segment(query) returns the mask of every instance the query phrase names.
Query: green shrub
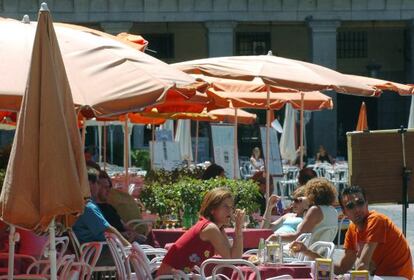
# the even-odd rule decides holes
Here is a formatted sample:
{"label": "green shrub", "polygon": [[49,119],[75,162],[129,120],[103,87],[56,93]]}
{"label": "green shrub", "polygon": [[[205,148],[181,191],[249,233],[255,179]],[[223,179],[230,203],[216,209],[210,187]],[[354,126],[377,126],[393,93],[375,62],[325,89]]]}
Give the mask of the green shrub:
{"label": "green shrub", "polygon": [[154,213],[157,213],[162,219],[171,214],[181,217],[185,205],[189,205],[198,212],[205,194],[210,190],[217,187],[228,187],[235,198],[235,208],[245,209],[247,214],[249,215],[255,212],[259,209],[258,198],[260,195],[258,185],[250,180],[235,180],[223,178],[213,179],[205,181],[188,176],[187,174],[194,175],[199,173],[183,172],[178,172],[155,171],[146,177],[145,186],[140,197],[147,209]]}
{"label": "green shrub", "polygon": [[137,167],[141,167],[144,170],[150,170],[150,159],[149,150],[133,150],[131,153],[131,157],[132,165]]}

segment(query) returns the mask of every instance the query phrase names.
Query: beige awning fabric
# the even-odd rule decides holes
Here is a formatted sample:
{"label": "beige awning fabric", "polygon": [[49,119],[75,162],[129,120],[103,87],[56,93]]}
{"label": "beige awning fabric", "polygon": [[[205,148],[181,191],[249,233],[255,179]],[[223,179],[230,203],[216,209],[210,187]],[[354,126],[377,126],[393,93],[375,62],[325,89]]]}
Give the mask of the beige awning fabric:
{"label": "beige awning fabric", "polygon": [[375,87],[381,90],[387,90],[396,92],[401,95],[413,95],[414,93],[414,85],[410,85],[402,84],[390,81],[379,79],[364,76],[352,75],[346,75],[349,77],[365,84],[372,87]]}
{"label": "beige awning fabric", "polygon": [[[157,59],[137,50],[133,43],[129,43],[108,34],[83,27],[64,24],[54,24],[75,105],[89,117],[99,117],[138,111],[146,107],[163,101],[168,94],[168,89],[178,90],[189,98],[195,94],[195,90],[201,86],[193,78],[179,70]],[[0,111],[19,111],[20,103],[26,86],[34,37],[37,22],[24,23],[16,20],[0,18],[0,53],[3,54],[0,66],[0,76],[2,81],[0,85]]]}
{"label": "beige awning fabric", "polygon": [[265,84],[290,88],[302,91],[329,90],[334,90],[341,93],[366,96],[374,96],[379,95],[380,91],[367,85],[338,72],[322,66],[301,61],[279,57],[271,55],[262,55],[258,56],[243,56],[219,57],[195,60],[172,64],[175,67],[187,73],[196,74],[202,74],[208,76],[219,77],[228,79],[245,80],[251,81],[256,78],[262,79]]}
{"label": "beige awning fabric", "polygon": [[[84,206],[84,198],[90,196],[85,164],[80,136],[78,129],[70,87],[50,15],[48,11],[40,11],[39,16],[39,22],[36,29],[33,48],[29,46],[34,40],[27,41],[25,46],[15,46],[19,51],[33,49],[29,61],[22,51],[22,58],[15,62],[15,67],[22,67],[21,72],[28,72],[27,85],[19,116],[13,145],[0,199],[1,219],[9,223],[28,229],[38,229],[45,230],[55,216],[69,214],[82,213]],[[23,82],[22,76],[16,75],[16,81]],[[26,64],[22,64],[23,60],[27,65],[27,71],[23,69]],[[11,70],[17,69],[10,69],[10,73],[19,73]]]}

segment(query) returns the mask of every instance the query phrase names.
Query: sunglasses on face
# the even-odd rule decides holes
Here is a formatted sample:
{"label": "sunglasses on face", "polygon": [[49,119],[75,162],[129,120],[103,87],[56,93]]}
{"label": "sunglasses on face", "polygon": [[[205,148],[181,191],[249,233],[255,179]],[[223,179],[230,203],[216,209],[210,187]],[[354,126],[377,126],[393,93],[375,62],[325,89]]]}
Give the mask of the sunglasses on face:
{"label": "sunglasses on face", "polygon": [[300,203],[304,200],[301,198],[294,198],[292,201],[295,203]]}
{"label": "sunglasses on face", "polygon": [[364,205],[365,204],[365,200],[361,199],[362,200],[351,201],[345,204],[345,208],[348,208],[346,209],[351,210],[355,208],[356,207],[360,207]]}

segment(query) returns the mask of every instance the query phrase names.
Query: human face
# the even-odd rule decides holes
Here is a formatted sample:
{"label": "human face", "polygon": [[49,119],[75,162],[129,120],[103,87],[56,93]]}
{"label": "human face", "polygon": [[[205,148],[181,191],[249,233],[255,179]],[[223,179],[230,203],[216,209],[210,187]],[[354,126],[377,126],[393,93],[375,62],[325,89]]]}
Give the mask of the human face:
{"label": "human face", "polygon": [[234,208],[234,204],[233,199],[229,198],[228,198],[224,200],[223,200],[221,204],[216,208],[212,210],[212,214],[215,222],[219,227],[223,225],[229,225],[233,216]]}
{"label": "human face", "polygon": [[99,190],[99,186],[97,182],[93,182],[89,181],[91,195],[94,200],[96,200],[96,199],[98,195]]}
{"label": "human face", "polygon": [[302,216],[307,209],[308,207],[308,205],[306,197],[294,197],[292,201],[292,211],[298,215],[298,216]]}
{"label": "human face", "polygon": [[365,222],[366,218],[368,215],[368,204],[361,193],[355,193],[357,194],[352,194],[346,195],[342,197],[342,204],[344,207],[343,211],[346,216],[354,223],[358,226],[362,226]]}
{"label": "human face", "polygon": [[101,202],[106,202],[109,194],[110,188],[110,183],[108,179],[99,179],[98,181],[99,187],[97,195],[98,200]]}

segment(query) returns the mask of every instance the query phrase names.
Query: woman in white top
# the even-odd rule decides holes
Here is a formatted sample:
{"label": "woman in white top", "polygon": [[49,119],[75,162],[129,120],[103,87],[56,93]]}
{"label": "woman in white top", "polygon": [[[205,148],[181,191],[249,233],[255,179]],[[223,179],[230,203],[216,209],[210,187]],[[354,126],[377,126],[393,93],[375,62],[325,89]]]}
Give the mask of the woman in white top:
{"label": "woman in white top", "polygon": [[255,147],[252,151],[252,154],[250,158],[250,162],[254,170],[260,171],[264,169],[264,162],[262,158],[261,157],[261,152],[259,147]]}
{"label": "woman in white top", "polygon": [[338,222],[338,214],[335,208],[332,206],[335,201],[337,196],[335,187],[330,182],[324,178],[314,178],[305,184],[305,195],[309,201],[310,205],[312,205],[308,210],[302,221],[298,226],[296,232],[292,233],[276,233],[270,236],[267,240],[277,240],[280,235],[282,241],[289,242],[294,240],[303,233],[315,233],[319,236],[312,236],[312,240],[316,241],[325,234],[319,230],[322,228],[333,228],[337,226]]}

